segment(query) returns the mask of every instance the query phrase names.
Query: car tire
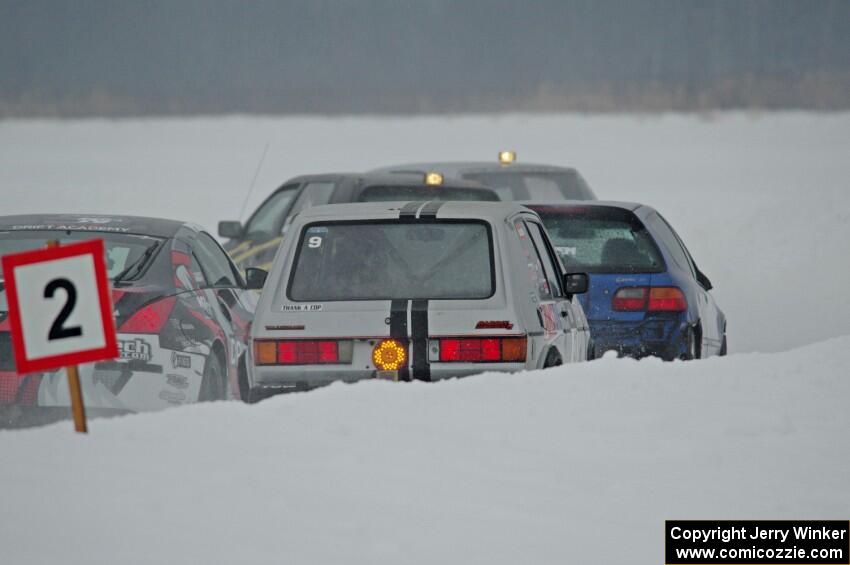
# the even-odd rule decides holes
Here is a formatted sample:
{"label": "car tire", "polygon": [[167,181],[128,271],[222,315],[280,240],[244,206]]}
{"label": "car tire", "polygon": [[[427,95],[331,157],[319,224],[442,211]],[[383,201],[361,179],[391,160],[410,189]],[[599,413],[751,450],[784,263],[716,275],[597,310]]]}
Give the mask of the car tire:
{"label": "car tire", "polygon": [[223,370],[217,353],[211,352],[206,361],[199,396],[199,402],[206,402],[226,399],[227,385],[227,380],[225,371]]}
{"label": "car tire", "polygon": [[726,356],[728,351],[727,346],[727,339],[725,327],[724,326],[724,331],[721,346],[718,355],[721,356]]}
{"label": "car tire", "polygon": [[694,326],[688,326],[684,339],[685,351],[680,356],[680,360],[695,360],[700,358],[701,354],[701,332],[700,327],[698,324]]}
{"label": "car tire", "polygon": [[555,348],[551,348],[548,353],[543,368],[548,368],[562,365],[563,361],[561,355]]}

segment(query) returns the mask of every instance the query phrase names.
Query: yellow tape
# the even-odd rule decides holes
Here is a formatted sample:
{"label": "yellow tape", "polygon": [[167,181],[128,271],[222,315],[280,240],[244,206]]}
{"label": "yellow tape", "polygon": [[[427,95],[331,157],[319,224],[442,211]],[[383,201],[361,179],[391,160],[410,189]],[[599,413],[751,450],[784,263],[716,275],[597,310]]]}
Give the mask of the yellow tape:
{"label": "yellow tape", "polygon": [[277,246],[282,239],[282,237],[278,237],[260,245],[253,247],[242,253],[237,256],[232,256],[234,262],[238,263],[267,249]]}

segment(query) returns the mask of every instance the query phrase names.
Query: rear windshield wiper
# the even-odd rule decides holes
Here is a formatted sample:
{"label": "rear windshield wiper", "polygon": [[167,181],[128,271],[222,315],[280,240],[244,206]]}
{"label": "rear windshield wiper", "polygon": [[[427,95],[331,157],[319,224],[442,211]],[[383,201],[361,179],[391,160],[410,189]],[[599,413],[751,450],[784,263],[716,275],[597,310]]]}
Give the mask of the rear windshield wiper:
{"label": "rear windshield wiper", "polygon": [[141,256],[116,275],[112,280],[113,285],[128,284],[130,280],[129,275],[134,272],[138,274],[148,261],[153,254],[158,248],[160,244],[153,244],[146,249]]}

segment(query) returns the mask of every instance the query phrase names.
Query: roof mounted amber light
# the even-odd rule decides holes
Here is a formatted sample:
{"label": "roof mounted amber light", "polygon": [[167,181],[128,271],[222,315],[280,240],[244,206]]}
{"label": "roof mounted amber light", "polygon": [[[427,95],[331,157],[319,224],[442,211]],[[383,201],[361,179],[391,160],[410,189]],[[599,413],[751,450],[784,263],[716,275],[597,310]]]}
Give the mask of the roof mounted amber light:
{"label": "roof mounted amber light", "polygon": [[499,161],[502,165],[507,165],[516,162],[516,155],[515,151],[500,151],[498,155]]}
{"label": "roof mounted amber light", "polygon": [[430,172],[425,174],[424,180],[426,185],[435,186],[439,186],[443,184],[444,178],[442,174],[435,172]]}
{"label": "roof mounted amber light", "polygon": [[374,349],[372,355],[372,360],[377,368],[384,371],[396,371],[406,364],[407,360],[407,350],[400,342],[394,339],[385,339],[378,344]]}

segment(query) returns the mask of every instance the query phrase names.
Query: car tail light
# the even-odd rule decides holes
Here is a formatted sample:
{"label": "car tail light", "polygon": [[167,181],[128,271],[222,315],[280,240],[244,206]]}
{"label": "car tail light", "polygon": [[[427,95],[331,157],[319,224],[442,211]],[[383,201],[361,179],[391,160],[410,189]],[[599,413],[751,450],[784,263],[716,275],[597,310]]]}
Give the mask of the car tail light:
{"label": "car tail light", "polygon": [[616,311],[683,311],[687,309],[687,301],[682,291],[675,287],[625,287],[618,289],[612,300],[612,309]]}
{"label": "car tail light", "polygon": [[679,288],[673,287],[655,287],[650,289],[648,308],[649,311],[674,311],[678,312],[687,310],[687,302],[683,293]]}
{"label": "car tail light", "polygon": [[615,294],[612,300],[612,309],[616,311],[642,311],[646,309],[647,301],[648,289],[644,287],[628,287],[626,288],[620,288]]}
{"label": "car tail light", "polygon": [[468,338],[443,338],[436,340],[439,344],[439,362],[524,362],[526,358],[527,342],[527,337],[513,337],[509,338],[495,337],[482,338],[477,336]]}
{"label": "car tail light", "polygon": [[336,340],[256,340],[254,344],[254,360],[256,365],[311,365],[328,364],[351,363],[353,342]]}
{"label": "car tail light", "polygon": [[124,333],[159,333],[164,327],[167,322],[176,302],[176,298],[172,296],[154,302],[143,307],[136,312],[120,326],[119,332]]}

